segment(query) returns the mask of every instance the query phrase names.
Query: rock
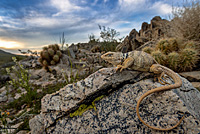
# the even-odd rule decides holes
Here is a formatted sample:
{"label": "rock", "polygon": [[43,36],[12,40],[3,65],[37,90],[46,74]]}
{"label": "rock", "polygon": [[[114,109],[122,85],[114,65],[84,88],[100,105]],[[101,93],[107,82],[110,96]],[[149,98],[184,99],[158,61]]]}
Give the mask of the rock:
{"label": "rock", "polygon": [[10,79],[9,75],[1,75],[0,78],[0,83],[7,83],[5,82],[10,80]]}
{"label": "rock", "polygon": [[96,71],[104,67],[102,66],[94,66],[94,70]]}
{"label": "rock", "polygon": [[17,133],[18,134],[27,134],[27,131],[23,130],[22,130]]}
{"label": "rock", "polygon": [[[13,128],[17,128],[24,123],[22,122],[19,123],[12,126],[10,127]],[[15,129],[10,129],[9,133],[14,133],[15,131]]]}
{"label": "rock", "polygon": [[200,82],[191,82],[193,86],[194,87],[198,89],[200,92]]}
{"label": "rock", "polygon": [[148,47],[153,47],[151,48],[155,47],[156,41],[152,40],[153,41],[149,41],[137,48],[136,50],[141,51],[142,51],[143,48]]}
{"label": "rock", "polygon": [[183,72],[179,74],[187,79],[192,82],[200,82],[200,71],[193,71],[191,72]]}
{"label": "rock", "polygon": [[77,53],[79,50],[78,51],[79,46],[78,45],[74,45],[73,43],[68,47],[73,50],[73,52]]}
{"label": "rock", "polygon": [[0,97],[6,96],[7,92],[7,90],[3,90],[0,95]]}
{"label": "rock", "polygon": [[5,86],[1,88],[0,89],[0,93],[3,93],[1,92],[6,91],[6,86]]}
{"label": "rock", "polygon": [[90,51],[94,53],[99,52],[101,52],[101,47],[98,45],[93,46],[90,50]]}
{"label": "rock", "polygon": [[76,57],[74,52],[73,49],[69,49],[70,55],[74,60]]}
{"label": "rock", "polygon": [[169,27],[169,24],[170,22],[164,19],[162,19],[158,16],[155,16],[151,21],[151,22],[149,25],[147,22],[143,22],[140,31],[139,29],[139,34],[134,28],[129,34],[129,36],[128,36],[123,40],[121,44],[119,44],[116,48],[117,51],[126,52],[132,51],[136,49],[142,45],[149,41],[156,40],[165,37],[170,37],[170,35],[167,35],[166,28],[167,27]]}
{"label": "rock", "polygon": [[2,102],[6,102],[8,98],[7,96],[0,96],[0,104]]}
{"label": "rock", "polygon": [[21,96],[21,94],[17,93],[16,92],[14,99],[19,99]]}
{"label": "rock", "polygon": [[14,101],[14,99],[11,95],[10,93],[8,96],[7,104],[8,103],[10,103]]}
{"label": "rock", "polygon": [[61,64],[65,64],[69,66],[71,66],[72,63],[73,65],[73,59],[67,55],[63,54],[61,60]]}
{"label": "rock", "polygon": [[[156,87],[164,86],[157,82],[153,82],[153,76],[146,72],[142,72],[126,70],[116,73],[113,68],[103,68],[84,79],[73,84],[69,84],[55,93],[46,95],[41,101],[41,113],[30,120],[29,125],[32,133],[36,133],[40,134],[45,133],[119,133],[134,133],[138,134],[145,133],[163,133],[151,129],[142,124],[139,120],[135,112],[137,101],[146,91]],[[171,131],[167,131],[164,133],[193,133],[195,134],[200,132],[200,108],[199,104],[200,98],[200,92],[191,85],[186,79],[181,77],[183,83],[182,87],[168,91],[151,94],[143,100],[140,106],[140,114],[144,121],[153,126],[157,125],[157,127],[169,127],[173,124],[176,124],[178,119],[182,118],[182,113],[185,113],[185,118],[179,126]],[[95,103],[96,110],[92,109],[88,110],[81,116],[70,117],[69,115],[78,109],[81,104],[91,104],[97,97],[102,95],[106,95],[101,100]],[[169,84],[173,81],[168,80]]]}
{"label": "rock", "polygon": [[22,66],[26,69],[32,68],[32,64],[31,61],[24,61],[19,63],[21,64],[19,65],[24,65]]}

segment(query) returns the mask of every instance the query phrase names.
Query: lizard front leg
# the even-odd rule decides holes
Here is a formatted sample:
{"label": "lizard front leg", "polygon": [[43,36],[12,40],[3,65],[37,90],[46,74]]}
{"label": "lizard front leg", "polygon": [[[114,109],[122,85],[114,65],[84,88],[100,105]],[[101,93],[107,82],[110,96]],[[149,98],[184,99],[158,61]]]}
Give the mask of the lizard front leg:
{"label": "lizard front leg", "polygon": [[133,64],[134,60],[132,57],[128,57],[123,63],[122,65],[117,65],[116,71],[118,71],[120,68],[120,72],[124,69],[128,68],[129,67]]}

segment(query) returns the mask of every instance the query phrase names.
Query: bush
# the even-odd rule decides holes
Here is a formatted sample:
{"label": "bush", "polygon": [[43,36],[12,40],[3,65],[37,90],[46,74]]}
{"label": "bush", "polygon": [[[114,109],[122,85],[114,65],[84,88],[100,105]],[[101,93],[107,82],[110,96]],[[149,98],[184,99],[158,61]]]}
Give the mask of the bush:
{"label": "bush", "polygon": [[194,40],[199,41],[200,39],[200,1],[198,0],[197,0],[190,3],[183,3],[183,7],[182,8],[178,7],[179,8],[173,8],[172,15],[173,13],[173,18],[171,22],[172,32],[171,34],[176,37],[183,38],[190,40]]}

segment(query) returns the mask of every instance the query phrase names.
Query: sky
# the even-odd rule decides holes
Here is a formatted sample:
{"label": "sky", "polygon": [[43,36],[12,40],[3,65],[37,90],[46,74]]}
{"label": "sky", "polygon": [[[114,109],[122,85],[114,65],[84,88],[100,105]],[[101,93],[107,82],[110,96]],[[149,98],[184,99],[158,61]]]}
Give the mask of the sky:
{"label": "sky", "polygon": [[148,22],[155,16],[160,16],[165,19],[169,19],[172,9],[172,5],[176,6],[180,0],[110,0],[0,0],[0,49],[2,49],[10,52],[17,53],[17,49],[28,50],[26,49],[35,50],[40,50],[43,46],[56,43],[59,43],[59,39],[64,31],[66,43],[71,44],[71,43],[88,42],[89,40],[88,35],[94,34],[98,38],[100,34],[100,29],[99,31],[98,25],[104,26],[115,29],[116,31],[120,32],[119,38],[126,36],[134,28],[139,31],[140,27],[143,22]]}

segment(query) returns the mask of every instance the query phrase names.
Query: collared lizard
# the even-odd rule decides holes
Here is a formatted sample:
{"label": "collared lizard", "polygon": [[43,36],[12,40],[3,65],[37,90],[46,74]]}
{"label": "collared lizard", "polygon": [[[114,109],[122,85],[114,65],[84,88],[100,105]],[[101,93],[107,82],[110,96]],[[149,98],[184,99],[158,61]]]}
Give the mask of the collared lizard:
{"label": "collared lizard", "polygon": [[168,128],[159,128],[152,126],[151,126],[144,122],[140,116],[139,111],[139,107],[142,100],[147,96],[153,93],[167,90],[177,88],[182,86],[182,82],[179,76],[173,71],[172,70],[157,63],[155,59],[149,54],[146,53],[142,51],[132,51],[127,53],[115,52],[108,52],[102,55],[101,58],[117,67],[115,71],[120,70],[120,72],[124,69],[129,68],[133,70],[142,71],[147,71],[152,72],[159,75],[158,79],[161,84],[169,84],[162,79],[163,78],[165,78],[164,74],[168,75],[169,76],[174,80],[174,84],[170,85],[162,86],[163,87],[158,87],[149,91],[148,91],[141,96],[137,102],[136,112],[139,119],[142,123],[150,128],[157,130],[166,131],[176,128],[182,121],[184,119],[184,115],[177,124],[172,127]]}

